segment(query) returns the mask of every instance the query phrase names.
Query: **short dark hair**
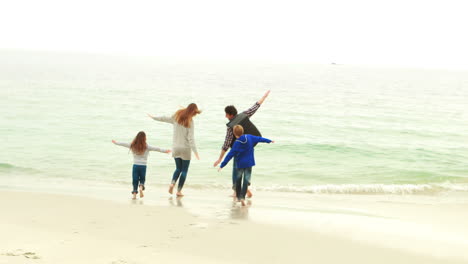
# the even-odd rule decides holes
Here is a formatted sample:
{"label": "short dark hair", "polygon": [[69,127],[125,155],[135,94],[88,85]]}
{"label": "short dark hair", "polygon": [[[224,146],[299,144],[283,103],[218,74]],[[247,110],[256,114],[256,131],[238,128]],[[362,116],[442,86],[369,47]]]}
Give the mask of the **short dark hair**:
{"label": "short dark hair", "polygon": [[237,116],[237,110],[233,105],[229,105],[225,107],[225,113],[231,115],[235,116],[236,114]]}

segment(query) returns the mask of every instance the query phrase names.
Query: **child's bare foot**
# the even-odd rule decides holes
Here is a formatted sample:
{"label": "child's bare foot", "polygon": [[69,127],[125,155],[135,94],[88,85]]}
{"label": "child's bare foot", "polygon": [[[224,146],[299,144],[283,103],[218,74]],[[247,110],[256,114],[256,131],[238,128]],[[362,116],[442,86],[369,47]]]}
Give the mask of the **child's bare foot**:
{"label": "child's bare foot", "polygon": [[140,191],[140,198],[143,198],[144,197],[144,193],[143,192],[144,188],[143,185],[140,185],[140,189],[139,187]]}
{"label": "child's bare foot", "polygon": [[247,198],[252,198],[253,195],[249,189],[248,188],[246,195],[247,193],[246,197],[247,195]]}
{"label": "child's bare foot", "polygon": [[174,184],[170,184],[170,186],[168,191],[170,194],[174,194],[173,193]]}
{"label": "child's bare foot", "polygon": [[176,195],[177,197],[181,197],[184,196],[179,190]]}
{"label": "child's bare foot", "polygon": [[243,206],[247,205],[246,204],[244,199],[243,199],[240,201],[242,205]]}

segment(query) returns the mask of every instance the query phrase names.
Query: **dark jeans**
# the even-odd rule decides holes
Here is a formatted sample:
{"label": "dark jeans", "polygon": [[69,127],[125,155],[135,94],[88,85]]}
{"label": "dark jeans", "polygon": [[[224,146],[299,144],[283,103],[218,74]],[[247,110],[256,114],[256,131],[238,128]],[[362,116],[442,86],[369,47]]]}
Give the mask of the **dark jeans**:
{"label": "dark jeans", "polygon": [[238,200],[245,200],[246,193],[249,185],[250,185],[251,176],[252,172],[252,167],[247,167],[249,168],[237,168],[236,192],[236,193]]}
{"label": "dark jeans", "polygon": [[146,170],[147,166],[145,165],[138,165],[134,164],[133,167],[132,173],[132,177],[133,181],[132,180],[133,188],[132,194],[134,193],[138,193],[138,187],[139,185],[143,185],[144,187],[146,175]]}
{"label": "dark jeans", "polygon": [[176,165],[176,169],[174,172],[171,184],[175,184],[179,178],[178,190],[179,191],[181,191],[183,187],[187,176],[188,170],[190,164],[190,160],[183,160],[180,158],[174,158]]}
{"label": "dark jeans", "polygon": [[[232,179],[232,189],[235,190],[236,190],[237,174],[238,174],[237,165],[237,158],[235,155],[233,158],[233,162]],[[248,184],[250,187],[250,180],[249,178],[249,184]]]}
{"label": "dark jeans", "polygon": [[232,189],[234,190],[236,189],[237,173],[237,158],[235,155],[233,158],[233,162],[232,179]]}

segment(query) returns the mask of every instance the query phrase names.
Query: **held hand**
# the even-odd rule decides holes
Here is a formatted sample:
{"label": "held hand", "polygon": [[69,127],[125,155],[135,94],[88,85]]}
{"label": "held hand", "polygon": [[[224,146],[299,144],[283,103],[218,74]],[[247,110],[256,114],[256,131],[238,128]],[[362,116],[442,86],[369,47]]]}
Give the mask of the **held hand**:
{"label": "held hand", "polygon": [[215,162],[213,165],[213,167],[217,167],[217,166],[221,161],[221,159],[219,159],[216,161]]}
{"label": "held hand", "polygon": [[116,144],[116,141],[114,140],[112,140],[112,143]]}
{"label": "held hand", "polygon": [[272,140],[270,143],[274,143],[276,142]]}
{"label": "held hand", "polygon": [[165,153],[169,154],[169,153],[173,152],[170,150],[166,150]]}
{"label": "held hand", "polygon": [[219,173],[222,169],[220,166],[218,169],[218,171]]}
{"label": "held hand", "polygon": [[148,116],[153,119],[155,117],[147,113]]}

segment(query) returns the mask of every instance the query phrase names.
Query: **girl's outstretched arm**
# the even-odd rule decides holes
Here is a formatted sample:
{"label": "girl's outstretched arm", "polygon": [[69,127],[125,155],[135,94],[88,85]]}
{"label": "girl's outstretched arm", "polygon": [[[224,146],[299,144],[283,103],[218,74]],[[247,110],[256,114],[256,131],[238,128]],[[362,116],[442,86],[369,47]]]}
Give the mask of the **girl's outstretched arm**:
{"label": "girl's outstretched arm", "polygon": [[118,142],[114,140],[112,140],[112,144],[113,142],[116,146],[117,145],[125,147],[130,148],[130,144],[128,143],[124,143]]}
{"label": "girl's outstretched arm", "polygon": [[147,115],[154,120],[164,122],[173,124],[174,123],[174,119],[171,117],[161,116],[157,117],[159,116],[155,116],[148,114]]}
{"label": "girl's outstretched arm", "polygon": [[167,149],[163,149],[158,147],[148,145],[148,150],[151,151],[157,151],[163,153],[171,153],[171,150]]}

